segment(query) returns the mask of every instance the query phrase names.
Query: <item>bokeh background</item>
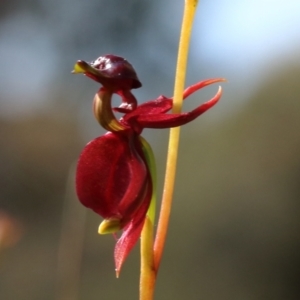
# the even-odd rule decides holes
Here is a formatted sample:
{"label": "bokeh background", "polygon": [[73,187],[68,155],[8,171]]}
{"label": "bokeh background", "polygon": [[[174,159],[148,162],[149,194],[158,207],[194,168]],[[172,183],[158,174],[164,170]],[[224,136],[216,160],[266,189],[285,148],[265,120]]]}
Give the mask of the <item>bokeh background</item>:
{"label": "bokeh background", "polygon": [[[97,230],[101,218],[78,204],[74,191],[74,167],[81,150],[87,142],[104,133],[92,116],[91,101],[99,85],[84,77],[69,74],[76,60],[81,59],[90,61],[104,54],[111,53],[125,57],[134,65],[144,87],[134,92],[140,101],[156,98],[159,94],[172,95],[178,40],[184,1],[110,0],[71,1],[67,0],[2,0],[0,6],[0,220],[0,300],[59,300],[138,299],[139,251],[137,246],[126,262],[119,279],[115,279],[113,257],[114,239],[110,236],[97,236]],[[193,32],[186,85],[211,77],[226,77],[229,82],[223,85],[224,96],[218,105],[199,119],[183,128],[182,133],[176,190],[168,238],[158,280],[155,299],[166,300],[198,299],[289,300],[300,299],[299,279],[300,275],[300,154],[300,2],[296,0],[211,1],[201,0],[197,14]],[[160,196],[165,165],[168,131],[145,130],[144,135],[152,144],[158,163]],[[185,104],[185,110],[191,109],[214,94],[217,89],[217,85],[198,93]]]}

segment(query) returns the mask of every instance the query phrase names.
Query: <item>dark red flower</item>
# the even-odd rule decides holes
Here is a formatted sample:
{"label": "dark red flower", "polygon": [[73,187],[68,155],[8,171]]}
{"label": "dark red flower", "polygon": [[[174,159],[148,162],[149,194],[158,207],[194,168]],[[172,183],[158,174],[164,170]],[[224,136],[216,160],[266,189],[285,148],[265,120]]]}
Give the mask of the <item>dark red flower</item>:
{"label": "dark red flower", "polygon": [[[187,113],[173,114],[166,114],[172,107],[172,98],[160,96],[139,106],[130,89],[141,87],[141,84],[132,66],[125,59],[112,55],[107,55],[101,57],[89,64],[83,61],[78,61],[75,65],[73,73],[82,73],[103,85],[94,97],[94,114],[98,121],[108,132],[103,136],[97,138],[86,145],[79,159],[76,176],[76,184],[77,194],[82,204],[90,208],[103,217],[104,221],[99,225],[99,233],[114,233],[123,229],[121,237],[117,241],[114,253],[117,275],[125,259],[139,238],[152,195],[153,178],[151,176],[146,143],[140,135],[144,128],[169,128],[183,125],[193,120],[217,103],[221,96],[221,87],[212,99]],[[183,95],[184,99],[196,91],[208,85],[225,80],[221,78],[202,81],[191,86],[185,90]],[[119,107],[111,108],[111,98],[114,93],[119,95],[123,100]],[[114,115],[114,111],[123,113],[123,117],[118,121]]]}

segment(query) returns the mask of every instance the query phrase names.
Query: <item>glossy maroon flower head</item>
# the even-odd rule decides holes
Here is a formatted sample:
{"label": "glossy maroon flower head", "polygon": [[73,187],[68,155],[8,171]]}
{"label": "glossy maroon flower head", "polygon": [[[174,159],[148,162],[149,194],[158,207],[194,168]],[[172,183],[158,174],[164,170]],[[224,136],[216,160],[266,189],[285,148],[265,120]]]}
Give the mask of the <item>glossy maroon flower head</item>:
{"label": "glossy maroon flower head", "polygon": [[138,88],[142,86],[132,65],[125,59],[121,57],[113,55],[104,55],[106,56],[101,56],[94,61],[89,64],[84,61],[79,60],[76,65],[75,72],[81,68],[85,75],[100,83],[107,88],[110,88],[115,91],[127,89],[128,90],[134,89]]}
{"label": "glossy maroon flower head", "polygon": [[[169,128],[183,125],[193,120],[217,103],[221,96],[221,87],[213,98],[190,112],[177,114],[170,114],[166,113],[172,108],[172,99],[161,95],[156,99],[137,106],[137,102],[130,90],[142,86],[132,66],[123,58],[111,55],[101,57],[89,64],[83,61],[79,61],[75,64],[74,73],[82,73],[103,85],[95,95],[93,108],[95,116],[101,126],[109,132],[103,136],[99,137],[87,144],[80,157],[78,163],[76,177],[76,188],[78,197],[82,204],[91,209],[104,218],[99,228],[99,233],[114,233],[120,230],[124,230],[117,242],[115,249],[115,260],[117,275],[125,259],[139,238],[152,195],[153,180],[150,170],[146,142],[140,135],[144,128]],[[225,80],[221,78],[202,81],[184,90],[183,98],[208,85]],[[114,93],[121,97],[122,101],[121,106],[112,108],[111,99]],[[113,112],[123,113],[123,117],[118,121]]]}

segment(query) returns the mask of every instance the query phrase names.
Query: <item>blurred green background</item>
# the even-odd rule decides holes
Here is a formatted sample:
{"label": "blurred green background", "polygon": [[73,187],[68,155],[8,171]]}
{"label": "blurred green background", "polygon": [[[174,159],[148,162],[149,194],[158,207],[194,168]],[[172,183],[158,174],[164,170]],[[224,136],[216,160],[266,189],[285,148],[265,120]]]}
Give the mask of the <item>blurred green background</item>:
{"label": "blurred green background", "polygon": [[[126,262],[119,279],[115,279],[113,257],[114,239],[110,236],[98,236],[97,231],[101,218],[80,205],[74,193],[74,168],[78,156],[86,143],[104,132],[93,118],[90,104],[99,85],[83,77],[69,74],[76,60],[81,59],[90,61],[104,54],[111,53],[125,57],[133,64],[143,84],[142,88],[133,92],[140,101],[156,98],[159,94],[172,95],[178,40],[184,1],[109,0],[90,0],[86,1],[54,0],[9,1],[3,0],[0,5],[0,166],[0,219],[4,214],[18,223],[10,232],[18,242],[4,243],[4,225],[0,223],[0,300],[54,300],[138,299],[139,251],[137,246]],[[186,86],[208,77],[226,77],[229,82],[223,85],[224,95],[219,104],[199,119],[182,129],[179,163],[174,202],[168,238],[157,284],[155,299],[166,300],[198,299],[287,300],[300,300],[299,278],[300,274],[300,154],[300,4],[298,0],[285,2],[277,1],[212,1],[202,0],[199,6],[192,38]],[[160,198],[165,165],[168,131],[145,130],[144,135],[152,144],[157,160],[159,175]],[[184,109],[189,110],[213,95],[217,89],[216,85],[198,93],[186,103]]]}

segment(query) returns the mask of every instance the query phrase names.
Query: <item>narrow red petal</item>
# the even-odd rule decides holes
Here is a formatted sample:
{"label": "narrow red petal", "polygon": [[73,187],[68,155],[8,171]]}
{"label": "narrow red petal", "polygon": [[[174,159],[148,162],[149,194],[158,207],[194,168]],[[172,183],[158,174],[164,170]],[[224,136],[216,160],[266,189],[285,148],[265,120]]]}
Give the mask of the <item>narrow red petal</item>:
{"label": "narrow red petal", "polygon": [[205,103],[198,107],[192,111],[187,113],[175,114],[166,114],[150,115],[144,114],[146,115],[140,115],[136,118],[136,122],[143,128],[168,128],[180,126],[190,122],[202,114],[217,103],[221,97],[222,93],[221,87],[219,87],[217,94],[211,99]]}
{"label": "narrow red petal", "polygon": [[[126,113],[120,123],[130,123],[134,126],[139,127],[140,120],[149,119],[157,119],[160,123],[160,121],[172,119],[174,117],[166,116],[167,117],[162,116],[172,108],[172,104],[173,98],[168,98],[162,95],[157,98],[158,99],[148,101],[140,105],[134,110],[132,112],[126,111],[116,108],[113,110],[120,112]],[[202,88],[215,83],[220,82],[227,81],[223,78],[216,78],[214,79],[210,79],[199,82],[185,89],[183,95],[183,99],[185,99],[189,96],[197,91]],[[167,128],[176,126],[180,126],[178,125],[162,127],[159,125],[154,127],[152,126],[148,128]]]}
{"label": "narrow red petal", "polygon": [[135,245],[139,238],[143,227],[146,214],[150,203],[152,191],[152,186],[151,181],[149,181],[146,190],[146,195],[143,202],[133,218],[124,229],[121,236],[116,243],[114,253],[116,276],[119,277],[120,271],[122,266],[128,255],[132,249]]}
{"label": "narrow red petal", "polygon": [[202,88],[215,83],[220,82],[224,82],[227,80],[224,78],[216,78],[212,79],[208,79],[197,83],[185,89],[183,95],[183,99],[185,99],[195,92]]}
{"label": "narrow red petal", "polygon": [[[168,111],[172,108],[172,104],[173,98],[168,98],[162,95],[157,98],[158,99],[148,101],[140,105],[133,111],[127,114],[124,118],[126,120],[139,115],[146,114],[160,114],[164,113]],[[185,89],[183,95],[183,99],[185,99],[189,96],[197,91],[202,88],[215,83],[225,81],[225,79],[223,78],[217,78],[213,79],[210,79],[199,82]]]}

